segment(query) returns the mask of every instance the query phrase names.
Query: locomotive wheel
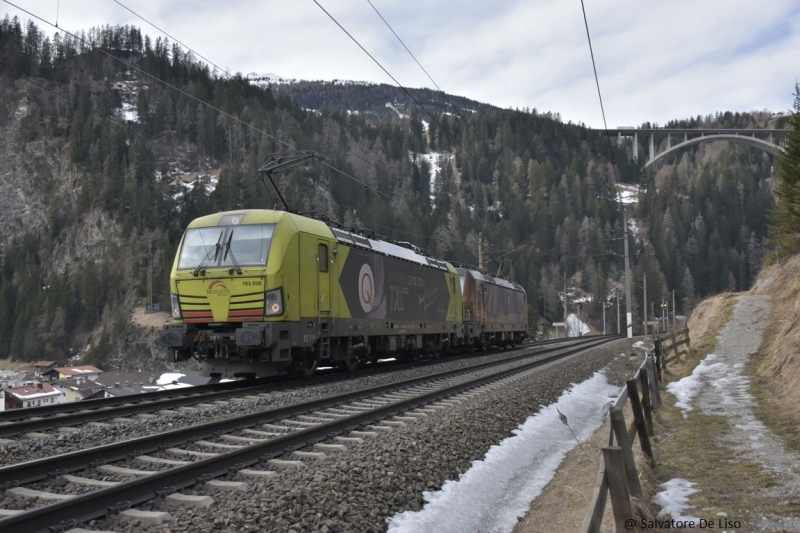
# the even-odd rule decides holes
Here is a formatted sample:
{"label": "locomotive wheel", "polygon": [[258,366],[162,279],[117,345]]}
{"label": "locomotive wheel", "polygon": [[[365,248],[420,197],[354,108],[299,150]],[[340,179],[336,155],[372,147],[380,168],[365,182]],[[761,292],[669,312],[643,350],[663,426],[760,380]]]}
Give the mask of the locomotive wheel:
{"label": "locomotive wheel", "polygon": [[346,369],[350,372],[357,370],[361,366],[360,361],[357,350],[353,350],[349,356],[345,358],[344,363]]}
{"label": "locomotive wheel", "polygon": [[312,352],[303,351],[294,357],[294,370],[297,375],[306,379],[310,379],[314,377],[317,366],[317,360],[315,354]]}

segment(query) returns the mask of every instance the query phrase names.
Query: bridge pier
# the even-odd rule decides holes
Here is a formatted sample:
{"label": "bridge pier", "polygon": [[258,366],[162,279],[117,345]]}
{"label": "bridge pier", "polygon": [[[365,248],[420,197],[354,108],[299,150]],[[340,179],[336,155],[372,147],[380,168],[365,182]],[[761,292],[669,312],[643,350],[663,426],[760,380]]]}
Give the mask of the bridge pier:
{"label": "bridge pier", "polygon": [[654,140],[654,133],[649,134],[649,154],[648,163],[652,161],[655,157]]}
{"label": "bridge pier", "polygon": [[633,139],[633,157],[634,161],[638,162],[638,132],[634,132]]}

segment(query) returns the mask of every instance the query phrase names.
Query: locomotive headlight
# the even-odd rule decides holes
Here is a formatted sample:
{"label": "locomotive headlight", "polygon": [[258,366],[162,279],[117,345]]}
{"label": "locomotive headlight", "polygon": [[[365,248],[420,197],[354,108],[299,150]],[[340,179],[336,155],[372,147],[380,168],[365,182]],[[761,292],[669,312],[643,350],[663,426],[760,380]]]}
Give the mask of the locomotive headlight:
{"label": "locomotive headlight", "polygon": [[177,294],[171,293],[171,299],[172,317],[176,319],[181,319],[181,312],[179,298]]}
{"label": "locomotive headlight", "polygon": [[265,316],[274,316],[283,314],[284,310],[283,299],[283,292],[281,288],[265,292]]}

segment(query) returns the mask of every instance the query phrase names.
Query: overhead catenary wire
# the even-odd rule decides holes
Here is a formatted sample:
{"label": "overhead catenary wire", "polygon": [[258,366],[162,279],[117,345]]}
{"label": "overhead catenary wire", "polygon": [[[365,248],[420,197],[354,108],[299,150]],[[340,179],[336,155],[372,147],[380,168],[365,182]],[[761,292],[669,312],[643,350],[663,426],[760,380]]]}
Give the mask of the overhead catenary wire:
{"label": "overhead catenary wire", "polygon": [[[251,87],[245,80],[232,76],[227,69],[224,69],[194,49],[155,24],[139,13],[133,10],[118,0],[113,0],[120,6],[147,24],[151,26],[200,58],[217,69],[230,79],[235,79]],[[273,103],[277,107],[281,109],[289,117],[302,127],[306,127],[330,141],[338,145],[347,153],[367,164],[377,168],[376,163],[370,161],[364,157],[353,151],[339,140],[312,126],[306,122],[302,122],[296,119],[290,110],[283,106],[275,99]],[[323,163],[323,165],[328,166],[339,173],[339,169]]]}
{"label": "overhead catenary wire", "polygon": [[[385,18],[370,0],[366,0],[388,28],[433,84],[442,94],[451,107],[455,110],[456,114],[467,126],[473,133],[478,140],[486,147],[487,151],[492,151],[485,139],[479,135],[472,125],[462,114],[456,105],[452,101],[447,94],[436,82],[396,32]],[[502,158],[500,163],[503,167]]]}
{"label": "overhead catenary wire", "polygon": [[[8,0],[3,0],[4,2],[38,20],[50,26],[57,28],[66,34],[109,57],[122,63],[128,67],[177,92],[241,124],[246,127],[264,135],[294,150],[298,148],[292,143],[283,140],[263,130],[228,113],[212,104],[192,95],[185,91],[125,60],[99,47],[95,47],[91,42],[81,37],[62,28],[58,28],[55,24],[32,12],[19,6]],[[385,197],[391,200],[391,196],[373,187],[361,180],[341,170],[326,164],[330,168]]]}
{"label": "overhead catenary wire", "polygon": [[[155,24],[142,15],[128,7],[119,0],[114,0],[117,4],[141,20],[148,24],[186,49],[190,51],[211,65],[215,67],[229,77],[232,77],[227,71],[202,54],[175,37],[165,30]],[[308,124],[297,121],[301,126],[305,126],[326,138],[338,144],[348,153],[368,164],[371,166],[376,166],[376,164],[357,154],[345,146],[342,146],[340,141],[333,139],[322,131],[320,131]],[[435,81],[431,78],[431,80],[442,93],[459,116],[475,134],[486,146],[489,149],[488,145],[480,138],[469,123],[461,114],[457,107],[450,100],[446,93],[439,88]],[[398,230],[395,228],[391,228],[381,225],[370,224],[385,229],[389,229],[406,235],[424,238],[430,238],[430,236],[424,235]],[[282,106],[276,101],[275,105],[285,111],[288,115],[294,119],[291,113],[291,111]],[[341,172],[341,171],[324,161],[319,162],[324,166],[328,167],[337,172]],[[406,89],[395,80],[396,83],[416,102],[424,109],[425,109],[415,98],[406,91]],[[466,243],[467,241],[463,239],[447,239],[447,242],[453,242]],[[449,131],[436,121],[439,124],[449,135]],[[387,70],[387,74],[391,75]],[[404,42],[402,46],[405,46]],[[420,65],[421,68],[425,69]],[[430,75],[428,75],[429,79]],[[384,196],[388,196],[384,194]]]}
{"label": "overhead catenary wire", "polygon": [[460,146],[464,152],[468,155],[480,166],[480,161],[459,141],[453,135],[445,126],[441,124],[437,117],[433,114],[404,86],[346,29],[342,25],[338,20],[329,13],[317,0],[313,0],[316,5],[378,66],[396,83],[398,87],[422,109],[451,139]]}
{"label": "overhead catenary wire", "polygon": [[[73,104],[75,100],[66,95],[62,94],[55,90],[33,80],[28,77],[24,75],[20,77],[25,81],[64,99]],[[112,121],[122,126],[127,128],[127,124],[124,123],[111,116],[105,116],[101,114],[93,109],[91,109],[90,112],[95,115],[103,119],[107,119]]]}

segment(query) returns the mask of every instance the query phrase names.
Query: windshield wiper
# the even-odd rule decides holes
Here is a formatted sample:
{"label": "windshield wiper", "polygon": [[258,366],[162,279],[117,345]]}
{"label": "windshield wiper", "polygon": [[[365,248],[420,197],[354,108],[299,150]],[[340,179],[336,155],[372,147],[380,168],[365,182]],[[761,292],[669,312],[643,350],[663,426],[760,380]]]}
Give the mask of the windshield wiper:
{"label": "windshield wiper", "polygon": [[217,242],[214,246],[206,255],[193,272],[193,276],[197,277],[205,263],[212,257],[216,258],[220,248],[220,241],[222,237],[222,233],[221,232]]}
{"label": "windshield wiper", "polygon": [[231,258],[235,270],[237,274],[241,275],[242,271],[234,255],[231,247],[231,243],[233,232],[231,232],[230,236],[226,244],[226,249],[227,249],[223,262],[227,257],[229,253]]}

